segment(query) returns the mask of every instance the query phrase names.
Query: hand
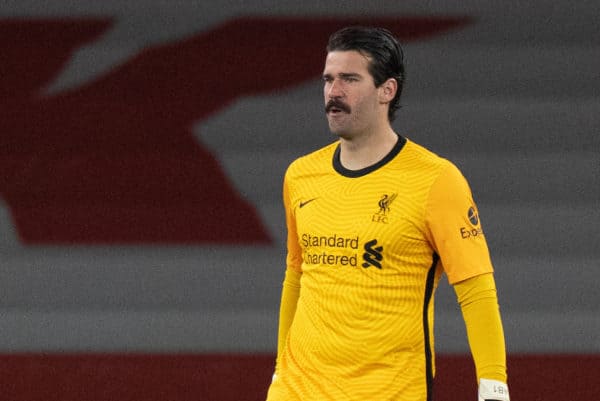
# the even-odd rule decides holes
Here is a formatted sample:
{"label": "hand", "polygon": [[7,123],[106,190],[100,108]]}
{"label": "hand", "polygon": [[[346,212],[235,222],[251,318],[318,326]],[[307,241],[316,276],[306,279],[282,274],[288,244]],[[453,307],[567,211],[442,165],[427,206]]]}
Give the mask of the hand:
{"label": "hand", "polygon": [[510,401],[508,386],[504,383],[500,381],[481,378],[479,384],[478,397],[478,401]]}

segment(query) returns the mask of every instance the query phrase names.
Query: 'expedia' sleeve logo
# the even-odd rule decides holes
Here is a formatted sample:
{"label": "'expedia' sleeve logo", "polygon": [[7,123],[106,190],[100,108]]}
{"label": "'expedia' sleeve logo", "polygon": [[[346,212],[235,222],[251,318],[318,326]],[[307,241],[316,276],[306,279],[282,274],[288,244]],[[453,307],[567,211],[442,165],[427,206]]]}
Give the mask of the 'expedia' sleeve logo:
{"label": "'expedia' sleeve logo", "polygon": [[469,208],[468,213],[468,218],[471,223],[475,226],[477,226],[479,222],[478,213],[476,209],[473,206]]}
{"label": "'expedia' sleeve logo", "polygon": [[469,221],[473,225],[470,227],[460,227],[460,234],[463,239],[474,238],[481,236],[483,236],[483,231],[479,224],[480,223],[477,209],[472,205],[467,212],[467,217]]}

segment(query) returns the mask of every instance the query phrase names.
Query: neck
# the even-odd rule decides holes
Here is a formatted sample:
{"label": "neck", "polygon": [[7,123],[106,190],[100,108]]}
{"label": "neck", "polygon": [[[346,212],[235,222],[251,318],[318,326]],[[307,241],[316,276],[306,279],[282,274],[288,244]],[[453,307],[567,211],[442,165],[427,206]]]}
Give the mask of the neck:
{"label": "neck", "polygon": [[343,166],[350,170],[359,170],[370,166],[382,160],[392,149],[398,141],[398,136],[391,127],[375,134],[367,135],[362,135],[355,138],[340,138],[340,161]]}

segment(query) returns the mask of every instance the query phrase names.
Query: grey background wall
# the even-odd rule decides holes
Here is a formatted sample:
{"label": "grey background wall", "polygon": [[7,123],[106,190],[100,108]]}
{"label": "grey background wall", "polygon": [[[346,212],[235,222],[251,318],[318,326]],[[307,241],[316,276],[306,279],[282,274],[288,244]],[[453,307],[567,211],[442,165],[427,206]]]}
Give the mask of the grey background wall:
{"label": "grey background wall", "polygon": [[[384,2],[366,7],[358,2],[339,4],[305,1],[223,2],[219,9],[208,3],[145,1],[54,1],[49,4],[32,1],[2,2],[0,18],[87,16],[111,16],[119,22],[97,41],[81,48],[47,89],[53,95],[93,80],[147,48],[201,34],[222,22],[241,15],[319,16],[368,14],[373,15],[452,15],[473,17],[473,24],[442,35],[405,44],[408,76],[402,110],[395,124],[397,131],[458,163],[471,184],[494,260],[509,352],[600,352],[600,296],[598,292],[600,257],[600,31],[597,23],[600,7],[596,2],[533,2],[512,4],[492,1]],[[82,351],[221,351],[274,352],[276,343],[277,310],[284,263],[281,179],[289,161],[332,140],[323,117],[319,76],[300,85],[266,95],[240,98],[223,111],[195,124],[196,140],[210,148],[239,192],[254,205],[275,241],[272,245],[250,246],[210,245],[188,246],[24,246],[18,238],[9,207],[0,201],[0,352],[61,350]],[[451,289],[444,281],[438,289],[436,335],[438,352],[465,352],[467,348],[462,322]]]}

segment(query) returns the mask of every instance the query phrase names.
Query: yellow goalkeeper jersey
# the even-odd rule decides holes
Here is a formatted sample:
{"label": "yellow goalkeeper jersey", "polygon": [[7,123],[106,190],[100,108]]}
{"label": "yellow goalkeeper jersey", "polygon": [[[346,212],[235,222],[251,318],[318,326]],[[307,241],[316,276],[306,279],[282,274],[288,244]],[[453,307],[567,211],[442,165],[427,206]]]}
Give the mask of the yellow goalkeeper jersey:
{"label": "yellow goalkeeper jersey", "polygon": [[397,144],[385,158],[373,166],[360,170],[347,170],[340,163],[338,142],[294,161],[287,170],[284,181],[284,202],[288,232],[287,268],[302,274],[296,311],[281,354],[278,359],[277,378],[269,389],[268,401],[315,400],[367,400],[424,401],[429,399],[434,371],[433,332],[433,298],[441,273],[446,272],[450,284],[493,271],[488,250],[470,188],[460,172],[451,162],[400,136]]}

